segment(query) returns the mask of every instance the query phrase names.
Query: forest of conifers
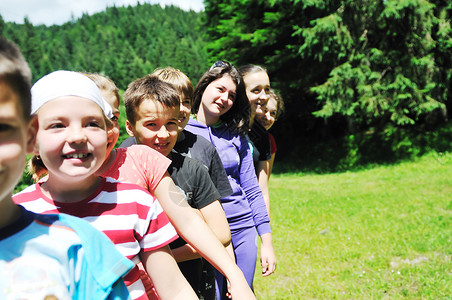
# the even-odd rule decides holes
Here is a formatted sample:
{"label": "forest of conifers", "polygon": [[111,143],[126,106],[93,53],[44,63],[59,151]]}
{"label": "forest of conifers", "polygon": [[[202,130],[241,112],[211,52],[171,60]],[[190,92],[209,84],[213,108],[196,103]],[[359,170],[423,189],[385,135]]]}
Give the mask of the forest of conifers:
{"label": "forest of conifers", "polygon": [[[0,15],[0,33],[19,45],[31,67],[34,81],[53,70],[64,69],[102,73],[113,79],[120,89],[124,90],[130,81],[152,72],[156,67],[173,66],[185,72],[195,84],[212,62],[219,59],[227,60],[238,66],[249,63],[260,64],[268,69],[273,87],[280,91],[286,103],[286,112],[272,130],[277,136],[280,153],[303,156],[307,159],[347,158],[346,165],[352,165],[360,160],[379,160],[388,153],[409,153],[417,144],[425,144],[426,140],[419,141],[419,135],[428,136],[437,129],[436,125],[447,119],[452,111],[452,1],[428,0],[324,0],[218,1],[206,0],[204,12],[185,11],[173,6],[163,8],[158,5],[142,4],[125,7],[109,7],[103,12],[92,15],[84,15],[60,26],[35,26],[25,19],[24,24],[6,23]],[[378,155],[371,156],[373,146],[379,148]]]}
{"label": "forest of conifers", "polygon": [[84,15],[79,19],[64,24],[60,26],[33,26],[26,18],[24,24],[5,23],[0,19],[0,29],[7,38],[18,44],[30,65],[35,81],[53,70],[62,69],[81,71],[99,72],[109,76],[116,83],[119,88],[124,90],[131,81],[146,74],[150,73],[157,67],[171,65],[184,71],[192,78],[199,78],[203,73],[208,63],[207,55],[202,27],[200,14],[192,11],[187,12],[173,6],[163,8],[159,5],[141,4],[136,6],[122,7],[110,7],[103,12],[92,15]]}

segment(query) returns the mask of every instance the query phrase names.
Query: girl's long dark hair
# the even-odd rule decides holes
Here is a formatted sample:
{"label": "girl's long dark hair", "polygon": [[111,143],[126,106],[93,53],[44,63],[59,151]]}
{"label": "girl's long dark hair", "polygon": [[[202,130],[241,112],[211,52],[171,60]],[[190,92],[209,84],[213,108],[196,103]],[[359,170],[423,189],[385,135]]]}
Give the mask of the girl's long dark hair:
{"label": "girl's long dark hair", "polygon": [[232,107],[224,115],[220,116],[220,120],[224,122],[228,127],[241,133],[247,133],[249,128],[250,109],[250,105],[246,95],[245,87],[241,76],[235,67],[229,63],[224,61],[218,61],[207,71],[204,74],[199,81],[194,92],[194,98],[192,108],[192,113],[195,114],[197,113],[201,104],[202,96],[207,86],[212,82],[226,75],[230,76],[236,85],[236,95]]}
{"label": "girl's long dark hair", "polygon": [[242,75],[240,76],[245,77],[247,74],[252,73],[263,72],[268,73],[266,69],[262,66],[252,64],[249,64],[241,66],[238,68],[238,72]]}

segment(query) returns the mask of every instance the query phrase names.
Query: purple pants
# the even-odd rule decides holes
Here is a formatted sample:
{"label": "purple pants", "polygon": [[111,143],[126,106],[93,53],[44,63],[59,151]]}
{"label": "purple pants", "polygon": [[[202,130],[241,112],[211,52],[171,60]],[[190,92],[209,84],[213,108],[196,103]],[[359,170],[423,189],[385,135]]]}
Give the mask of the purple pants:
{"label": "purple pants", "polygon": [[[253,288],[253,280],[256,266],[257,254],[257,235],[255,227],[246,228],[235,230],[231,230],[231,238],[238,267],[241,269],[250,287]],[[225,277],[220,272],[216,271],[216,290],[217,300],[226,299],[227,285]]]}

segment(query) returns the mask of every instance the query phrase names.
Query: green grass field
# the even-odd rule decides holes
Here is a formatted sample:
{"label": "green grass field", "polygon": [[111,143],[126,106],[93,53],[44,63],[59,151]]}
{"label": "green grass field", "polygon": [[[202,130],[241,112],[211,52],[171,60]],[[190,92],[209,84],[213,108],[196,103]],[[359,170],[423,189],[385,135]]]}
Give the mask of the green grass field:
{"label": "green grass field", "polygon": [[264,279],[260,274],[259,263],[256,270],[255,289],[257,299],[452,299],[452,154],[432,153],[411,161],[359,171],[329,174],[289,174],[273,175],[270,181],[273,239],[278,262],[276,273]]}

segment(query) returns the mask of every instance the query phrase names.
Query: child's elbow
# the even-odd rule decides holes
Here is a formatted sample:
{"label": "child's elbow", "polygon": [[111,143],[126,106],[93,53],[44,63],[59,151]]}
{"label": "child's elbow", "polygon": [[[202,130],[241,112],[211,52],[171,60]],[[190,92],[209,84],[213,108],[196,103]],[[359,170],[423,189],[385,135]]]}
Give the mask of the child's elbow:
{"label": "child's elbow", "polygon": [[230,245],[231,241],[231,234],[229,228],[228,230],[223,232],[219,234],[217,234],[217,236],[220,242],[226,247]]}

